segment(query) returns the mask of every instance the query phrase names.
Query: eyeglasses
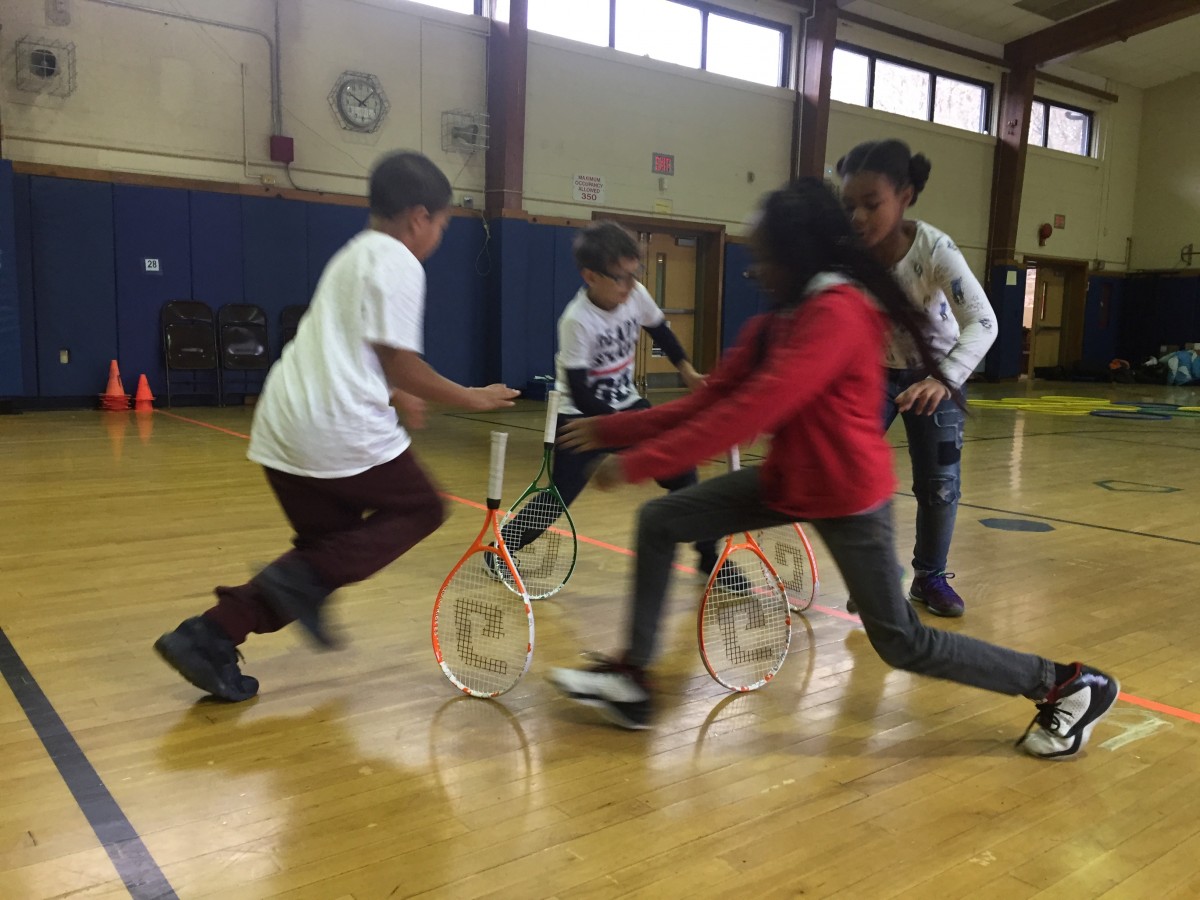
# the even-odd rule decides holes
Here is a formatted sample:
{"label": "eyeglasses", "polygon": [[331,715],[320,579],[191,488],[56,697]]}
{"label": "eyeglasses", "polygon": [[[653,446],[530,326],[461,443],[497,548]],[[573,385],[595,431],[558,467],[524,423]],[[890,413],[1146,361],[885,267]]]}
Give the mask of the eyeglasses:
{"label": "eyeglasses", "polygon": [[619,286],[631,288],[641,277],[643,273],[640,268],[634,272],[630,273],[613,274],[606,272],[599,273],[609,279]]}

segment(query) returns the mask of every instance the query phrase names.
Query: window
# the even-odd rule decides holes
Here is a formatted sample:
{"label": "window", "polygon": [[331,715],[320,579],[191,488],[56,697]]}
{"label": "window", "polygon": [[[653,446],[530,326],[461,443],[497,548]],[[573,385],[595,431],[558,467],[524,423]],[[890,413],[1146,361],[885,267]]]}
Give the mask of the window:
{"label": "window", "polygon": [[915,118],[929,119],[931,73],[881,60],[876,60],[872,96],[872,107],[884,111]]}
{"label": "window", "polygon": [[833,68],[831,88],[831,99],[866,107],[869,103],[870,71],[870,58],[837,46],[834,51],[832,64]]}
{"label": "window", "polygon": [[935,83],[935,97],[933,115],[933,122],[976,132],[985,132],[987,128],[988,98],[986,89],[981,85],[956,79],[947,76],[937,75]]}
{"label": "window", "polygon": [[703,16],[699,9],[668,0],[616,0],[615,49],[693,68],[700,68],[702,64],[703,33]]}
{"label": "window", "polygon": [[528,27],[533,30],[599,46],[610,46],[609,24],[611,11],[610,0],[573,0],[569,3],[564,3],[559,0],[528,0]]}
{"label": "window", "polygon": [[708,24],[705,68],[710,71],[770,86],[779,86],[786,56],[784,32],[778,29],[713,13],[708,16]]}
{"label": "window", "polygon": [[[659,60],[771,86],[786,85],[792,36],[790,26],[726,9],[701,0],[528,0],[529,29]],[[501,2],[496,10],[498,19],[506,12],[507,3]]]}
{"label": "window", "polygon": [[1029,144],[1083,156],[1091,155],[1091,139],[1094,113],[1044,100],[1035,99],[1032,105],[1030,117]]}
{"label": "window", "polygon": [[473,15],[482,15],[482,0],[415,0],[415,2],[441,9]]}
{"label": "window", "polygon": [[988,133],[991,114],[991,84],[890,57],[849,45],[837,45],[833,54],[831,99],[984,134]]}

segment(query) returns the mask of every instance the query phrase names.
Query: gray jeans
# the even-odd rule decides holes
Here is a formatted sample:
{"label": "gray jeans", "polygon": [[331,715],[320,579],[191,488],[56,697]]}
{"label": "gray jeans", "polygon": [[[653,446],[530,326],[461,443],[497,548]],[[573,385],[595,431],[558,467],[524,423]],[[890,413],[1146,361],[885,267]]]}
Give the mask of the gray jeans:
{"label": "gray jeans", "polygon": [[[1042,700],[1055,683],[1054,662],[923,624],[902,591],[901,570],[895,551],[890,501],[872,512],[811,522],[833,556],[859,612],[867,636],[880,657],[892,667],[1002,693]],[[676,545],[784,523],[792,519],[766,506],[759,492],[759,470],[750,468],[713,478],[646,503],[639,512],[634,603],[626,662],[644,667],[652,661]]]}

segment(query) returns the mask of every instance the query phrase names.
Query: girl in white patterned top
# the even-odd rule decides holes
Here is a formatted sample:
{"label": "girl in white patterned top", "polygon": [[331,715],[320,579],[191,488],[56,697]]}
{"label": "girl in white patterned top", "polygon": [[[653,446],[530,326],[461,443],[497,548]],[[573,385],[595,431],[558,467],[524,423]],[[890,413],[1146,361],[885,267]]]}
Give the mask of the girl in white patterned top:
{"label": "girl in white patterned top", "polygon": [[[925,338],[936,355],[943,380],[961,390],[996,338],[996,321],[989,301],[956,245],[947,235],[925,222],[904,218],[908,208],[915,204],[929,177],[932,165],[923,154],[914,154],[898,139],[860,143],[838,162],[837,171],[842,180],[842,198],[855,228],[877,260],[887,266],[917,308],[925,312]],[[948,583],[947,561],[961,490],[961,457],[964,417],[962,396],[954,396],[944,381],[932,378],[920,365],[910,341],[897,334],[888,349],[885,362],[888,374],[884,413],[885,430],[899,414],[904,419],[913,471],[913,490],[918,506],[910,599],[924,604],[934,614],[954,617],[963,615],[964,601]]]}

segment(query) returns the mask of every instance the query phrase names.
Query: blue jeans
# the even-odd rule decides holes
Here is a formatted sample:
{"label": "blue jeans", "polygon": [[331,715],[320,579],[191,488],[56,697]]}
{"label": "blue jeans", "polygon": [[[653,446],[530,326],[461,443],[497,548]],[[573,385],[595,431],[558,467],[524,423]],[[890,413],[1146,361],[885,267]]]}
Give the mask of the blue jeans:
{"label": "blue jeans", "polygon": [[[963,443],[965,412],[948,396],[932,414],[923,415],[910,411],[901,414],[906,431],[913,478],[912,489],[917,501],[916,537],[912,565],[916,575],[945,572],[961,493],[961,454]],[[921,380],[923,376],[910,370],[888,369],[883,414],[883,425],[885,433],[899,413],[894,399],[905,389]]]}
{"label": "blue jeans", "polygon": [[[833,558],[859,611],[866,634],[881,659],[895,668],[1006,694],[1042,700],[1055,683],[1055,664],[1048,659],[987,643],[958,633],[926,626],[915,612],[901,587],[901,572],[895,552],[890,501],[874,510],[857,515],[811,521]],[[749,468],[716,477],[645,503],[639,511],[634,598],[630,618],[626,661],[637,666],[649,666],[657,653],[657,638],[677,543],[719,538],[727,534],[787,523],[793,518],[768,507],[760,493],[758,468]]]}

